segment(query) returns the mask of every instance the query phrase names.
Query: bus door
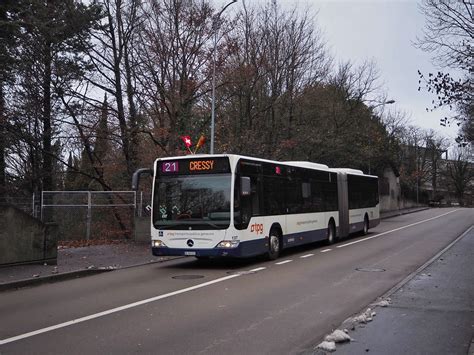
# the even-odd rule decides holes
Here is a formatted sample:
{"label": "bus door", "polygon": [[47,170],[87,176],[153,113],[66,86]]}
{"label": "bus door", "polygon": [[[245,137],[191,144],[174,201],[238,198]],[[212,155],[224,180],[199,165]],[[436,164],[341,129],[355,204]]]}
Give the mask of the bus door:
{"label": "bus door", "polygon": [[240,206],[234,208],[240,210],[240,229],[246,229],[252,217],[258,216],[262,215],[262,180],[260,170],[260,164],[252,164],[243,162],[240,170],[237,175],[237,179],[242,179],[235,184],[237,189],[237,184],[241,185],[242,184],[248,185],[246,189],[248,193],[240,196]]}
{"label": "bus door", "polygon": [[349,212],[348,197],[347,178],[347,174],[340,172],[337,173],[338,194],[339,216],[339,230],[338,237],[343,238],[349,235]]}

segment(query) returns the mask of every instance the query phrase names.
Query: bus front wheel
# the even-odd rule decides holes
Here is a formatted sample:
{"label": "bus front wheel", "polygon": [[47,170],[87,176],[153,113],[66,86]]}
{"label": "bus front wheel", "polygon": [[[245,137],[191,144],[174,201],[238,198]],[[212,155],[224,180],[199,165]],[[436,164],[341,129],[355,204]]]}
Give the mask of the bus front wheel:
{"label": "bus front wheel", "polygon": [[280,253],[281,247],[279,234],[273,230],[272,230],[269,237],[268,244],[268,248],[267,255],[266,255],[269,260],[273,260],[277,259]]}

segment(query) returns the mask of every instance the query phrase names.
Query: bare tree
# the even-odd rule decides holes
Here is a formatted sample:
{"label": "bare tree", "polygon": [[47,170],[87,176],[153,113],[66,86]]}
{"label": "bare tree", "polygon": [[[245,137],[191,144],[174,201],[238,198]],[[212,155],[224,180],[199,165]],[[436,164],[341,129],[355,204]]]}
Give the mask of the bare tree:
{"label": "bare tree", "polygon": [[[226,150],[230,148],[242,152],[249,152],[275,158],[291,155],[299,128],[300,122],[296,101],[307,86],[321,80],[327,75],[330,62],[321,34],[314,24],[314,19],[308,11],[303,15],[297,14],[296,9],[285,11],[274,1],[262,7],[249,6],[244,2],[241,10],[238,14],[228,40],[228,63],[225,75],[222,79],[220,132],[225,139],[221,139],[221,149]],[[271,132],[263,137],[260,133],[264,130]],[[258,153],[254,147],[259,147]]]}
{"label": "bare tree", "polygon": [[473,5],[470,0],[424,0],[420,6],[422,12],[426,18],[425,29],[422,37],[418,39],[417,43],[418,47],[427,52],[432,53],[434,61],[439,65],[454,68],[468,69],[472,66],[473,50],[472,43],[474,39],[474,28]]}
{"label": "bare tree", "polygon": [[[101,0],[97,2],[103,7],[105,18],[93,33],[93,38],[89,45],[88,55],[95,70],[94,75],[87,78],[88,82],[96,88],[108,93],[114,100],[113,110],[119,130],[119,135],[121,148],[125,162],[127,174],[131,176],[137,166],[138,154],[138,110],[136,105],[135,68],[136,64],[132,55],[136,37],[136,32],[141,20],[138,11],[141,0]],[[101,103],[95,91],[86,87],[85,91],[81,94],[75,94],[96,107],[100,107]]]}
{"label": "bare tree", "polygon": [[178,135],[187,134],[197,135],[208,127],[208,108],[205,96],[209,92],[212,24],[213,9],[207,1],[164,0],[166,1],[149,0],[142,2],[141,11],[144,20],[141,25],[139,35],[139,43],[134,53],[140,64],[137,68],[141,103],[151,123],[144,129],[148,135],[163,152],[175,152],[179,143]]}
{"label": "bare tree", "polygon": [[[425,30],[422,37],[417,40],[416,45],[421,49],[432,54],[433,61],[439,66],[448,69],[455,69],[461,73],[457,79],[447,72],[430,73],[426,76],[419,70],[420,84],[419,91],[424,84],[428,92],[432,93],[435,98],[432,102],[431,110],[441,107],[446,107],[456,112],[455,116],[442,118],[440,124],[444,126],[453,121],[461,125],[466,121],[473,122],[473,79],[472,74],[474,70],[473,62],[474,54],[473,44],[474,38],[474,28],[473,5],[472,1],[466,0],[424,0],[419,7],[426,18]],[[466,137],[461,133],[458,139],[461,144]]]}
{"label": "bare tree", "polygon": [[[453,190],[461,206],[465,204],[466,193],[470,195],[472,200],[474,192],[474,164],[472,160],[473,156],[472,152],[470,148],[462,148],[458,147],[455,151],[454,158],[446,162],[446,176],[448,184]],[[471,199],[470,203],[472,203]]]}

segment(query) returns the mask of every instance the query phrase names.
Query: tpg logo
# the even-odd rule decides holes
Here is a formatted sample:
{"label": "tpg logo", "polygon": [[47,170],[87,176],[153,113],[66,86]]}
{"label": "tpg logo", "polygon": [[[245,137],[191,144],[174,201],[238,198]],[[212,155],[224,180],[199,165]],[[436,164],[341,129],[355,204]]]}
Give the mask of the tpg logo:
{"label": "tpg logo", "polygon": [[252,225],[251,226],[251,232],[255,232],[257,234],[263,234],[263,228],[264,230],[263,224],[254,224]]}

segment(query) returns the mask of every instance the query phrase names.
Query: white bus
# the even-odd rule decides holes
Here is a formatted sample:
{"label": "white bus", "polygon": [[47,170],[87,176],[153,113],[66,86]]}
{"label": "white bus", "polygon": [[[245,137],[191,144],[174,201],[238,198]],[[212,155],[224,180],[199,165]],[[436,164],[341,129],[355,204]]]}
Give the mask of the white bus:
{"label": "white bus", "polygon": [[355,232],[366,232],[380,222],[378,187],[378,178],[353,169],[330,169],[325,165],[306,162],[280,162],[229,154],[219,155],[196,155],[156,159],[153,169],[140,169],[135,172],[132,185],[137,190],[140,174],[153,173],[153,188],[151,230],[152,253],[156,256],[185,255],[199,258],[218,257],[247,257],[265,254],[270,259],[276,259],[282,250],[295,246],[325,240],[330,244]]}

